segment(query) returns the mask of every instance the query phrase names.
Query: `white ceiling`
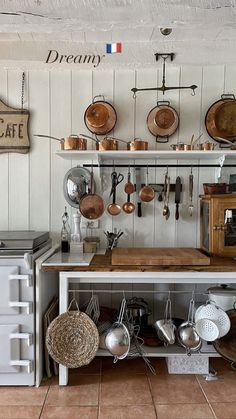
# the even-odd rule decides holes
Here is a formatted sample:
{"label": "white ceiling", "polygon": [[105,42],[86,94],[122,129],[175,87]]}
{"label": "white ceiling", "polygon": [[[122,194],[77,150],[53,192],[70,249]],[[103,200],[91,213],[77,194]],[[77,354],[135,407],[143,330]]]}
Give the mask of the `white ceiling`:
{"label": "white ceiling", "polygon": [[[145,66],[156,65],[153,53],[158,52],[175,52],[177,64],[211,64],[236,62],[236,0],[121,0],[0,0],[0,63],[4,64],[23,63],[27,62],[32,64],[44,63],[49,49],[55,49],[62,54],[81,54],[85,53],[104,54],[105,50],[105,44],[109,42],[123,42],[123,53],[105,57],[107,65],[116,66]],[[160,31],[160,27],[169,27],[173,29],[169,36],[163,36]]]}

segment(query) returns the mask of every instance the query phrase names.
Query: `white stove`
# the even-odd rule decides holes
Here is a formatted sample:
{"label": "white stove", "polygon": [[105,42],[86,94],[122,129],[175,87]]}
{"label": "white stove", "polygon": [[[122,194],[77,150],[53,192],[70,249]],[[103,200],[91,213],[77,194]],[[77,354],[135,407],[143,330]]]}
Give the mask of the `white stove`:
{"label": "white stove", "polygon": [[51,248],[51,242],[48,232],[24,231],[0,231],[0,341],[0,385],[35,385],[35,332],[36,328],[35,323],[35,261],[49,249]]}

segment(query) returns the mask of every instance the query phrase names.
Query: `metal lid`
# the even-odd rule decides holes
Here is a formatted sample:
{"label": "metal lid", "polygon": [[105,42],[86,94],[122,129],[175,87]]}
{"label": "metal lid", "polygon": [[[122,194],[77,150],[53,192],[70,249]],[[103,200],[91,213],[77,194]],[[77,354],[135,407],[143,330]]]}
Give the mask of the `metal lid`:
{"label": "metal lid", "polygon": [[7,250],[31,250],[39,246],[45,242],[49,239],[49,232],[27,231],[0,231],[0,250],[4,251]]}
{"label": "metal lid", "polygon": [[233,288],[226,285],[220,285],[222,286],[209,287],[207,291],[211,293],[214,293],[220,296],[228,296],[229,294],[233,294],[233,291],[236,295],[236,288]]}

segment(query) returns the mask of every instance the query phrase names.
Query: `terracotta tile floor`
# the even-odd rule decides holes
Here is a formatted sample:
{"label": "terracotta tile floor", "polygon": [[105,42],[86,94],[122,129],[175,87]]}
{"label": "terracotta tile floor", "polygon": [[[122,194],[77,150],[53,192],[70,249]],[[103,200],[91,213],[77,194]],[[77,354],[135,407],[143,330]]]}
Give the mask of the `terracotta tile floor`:
{"label": "terracotta tile floor", "polygon": [[57,377],[45,380],[40,388],[18,387],[0,387],[0,419],[47,419],[51,418],[62,419],[173,419],[236,419],[236,371],[232,370],[227,362],[219,358],[212,359],[211,363],[218,373],[218,381],[206,381],[202,376],[190,375],[169,375],[166,366],[164,359],[151,359],[157,371],[156,377],[147,371],[144,362],[140,359],[119,361],[116,365],[112,363],[112,358],[96,358],[89,366],[69,371],[69,385],[65,387],[59,387]]}

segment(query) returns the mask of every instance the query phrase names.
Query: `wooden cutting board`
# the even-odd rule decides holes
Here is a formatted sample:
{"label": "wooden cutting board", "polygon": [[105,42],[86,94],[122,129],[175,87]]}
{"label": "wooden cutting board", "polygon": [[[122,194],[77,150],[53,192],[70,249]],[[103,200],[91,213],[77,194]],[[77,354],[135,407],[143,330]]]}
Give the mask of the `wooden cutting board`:
{"label": "wooden cutting board", "polygon": [[112,265],[179,265],[210,265],[210,258],[197,249],[191,248],[116,248],[112,250]]}

